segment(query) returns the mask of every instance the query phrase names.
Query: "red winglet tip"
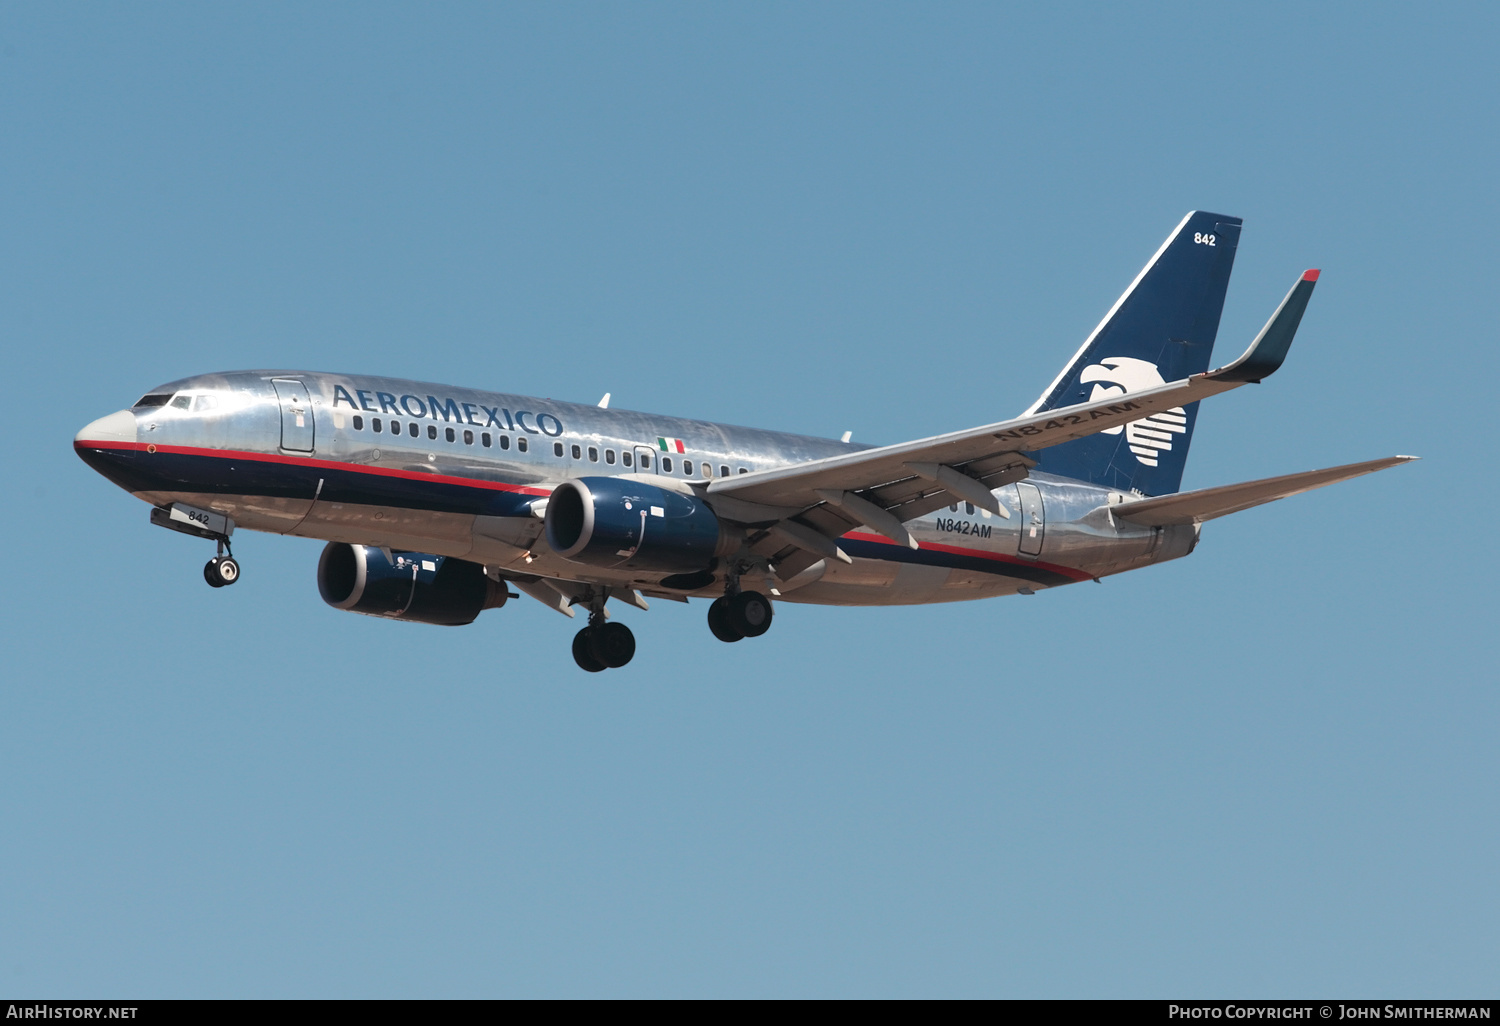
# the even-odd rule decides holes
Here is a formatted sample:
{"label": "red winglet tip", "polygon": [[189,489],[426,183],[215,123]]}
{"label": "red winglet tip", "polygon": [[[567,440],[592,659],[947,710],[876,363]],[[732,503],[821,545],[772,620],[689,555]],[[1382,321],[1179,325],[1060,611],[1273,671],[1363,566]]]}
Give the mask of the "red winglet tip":
{"label": "red winglet tip", "polygon": [[1319,279],[1320,271],[1319,269],[1310,269],[1305,271],[1301,280],[1315,282]]}

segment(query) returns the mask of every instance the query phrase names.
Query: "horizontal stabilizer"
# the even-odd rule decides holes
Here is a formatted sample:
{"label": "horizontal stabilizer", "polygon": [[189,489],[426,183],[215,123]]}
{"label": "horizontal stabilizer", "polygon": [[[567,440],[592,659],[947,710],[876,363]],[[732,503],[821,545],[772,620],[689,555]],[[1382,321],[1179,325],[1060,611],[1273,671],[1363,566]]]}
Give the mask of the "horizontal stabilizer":
{"label": "horizontal stabilizer", "polygon": [[1125,502],[1110,508],[1114,516],[1144,526],[1184,525],[1198,523],[1415,460],[1413,456],[1396,456],[1371,461],[1230,485]]}

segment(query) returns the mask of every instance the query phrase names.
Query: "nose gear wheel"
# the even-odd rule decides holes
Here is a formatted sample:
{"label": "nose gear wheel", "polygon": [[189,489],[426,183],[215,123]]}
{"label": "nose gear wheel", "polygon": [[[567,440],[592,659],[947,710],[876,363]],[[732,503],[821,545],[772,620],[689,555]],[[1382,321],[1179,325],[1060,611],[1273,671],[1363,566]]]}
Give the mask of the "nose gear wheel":
{"label": "nose gear wheel", "polygon": [[240,576],[240,566],[232,556],[216,556],[208,561],[204,568],[204,577],[209,585],[216,588],[224,587],[236,583]]}

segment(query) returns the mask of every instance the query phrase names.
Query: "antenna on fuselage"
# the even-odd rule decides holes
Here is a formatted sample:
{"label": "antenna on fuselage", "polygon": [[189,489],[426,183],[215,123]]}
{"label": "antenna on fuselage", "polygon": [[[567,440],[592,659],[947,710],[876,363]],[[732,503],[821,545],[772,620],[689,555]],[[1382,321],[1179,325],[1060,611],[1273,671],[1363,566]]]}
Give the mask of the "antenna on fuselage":
{"label": "antenna on fuselage", "polygon": [[611,393],[606,392],[597,405],[602,409],[607,409],[611,398]]}
{"label": "antenna on fuselage", "polygon": [[850,443],[852,436],[852,430],[850,431],[845,431],[842,435],[840,440],[844,443]]}

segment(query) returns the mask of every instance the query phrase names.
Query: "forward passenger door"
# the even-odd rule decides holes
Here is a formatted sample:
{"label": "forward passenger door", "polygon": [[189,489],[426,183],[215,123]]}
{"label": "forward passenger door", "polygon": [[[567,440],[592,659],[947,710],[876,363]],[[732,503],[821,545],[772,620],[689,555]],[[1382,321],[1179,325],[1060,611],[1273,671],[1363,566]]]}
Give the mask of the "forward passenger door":
{"label": "forward passenger door", "polygon": [[281,449],[312,453],[314,446],[314,423],[311,403],[306,386],[300,379],[273,379],[272,383],[278,397],[281,415]]}

